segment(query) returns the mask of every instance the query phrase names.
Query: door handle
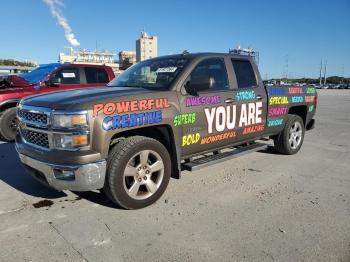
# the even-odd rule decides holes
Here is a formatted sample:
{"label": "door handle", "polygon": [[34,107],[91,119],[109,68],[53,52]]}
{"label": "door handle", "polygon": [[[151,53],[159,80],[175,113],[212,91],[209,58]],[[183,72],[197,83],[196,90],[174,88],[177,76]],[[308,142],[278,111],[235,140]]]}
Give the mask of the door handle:
{"label": "door handle", "polygon": [[261,100],[262,98],[262,96],[261,95],[257,95],[256,98],[256,99]]}
{"label": "door handle", "polygon": [[227,98],[225,101],[225,103],[233,103],[235,100],[232,98]]}

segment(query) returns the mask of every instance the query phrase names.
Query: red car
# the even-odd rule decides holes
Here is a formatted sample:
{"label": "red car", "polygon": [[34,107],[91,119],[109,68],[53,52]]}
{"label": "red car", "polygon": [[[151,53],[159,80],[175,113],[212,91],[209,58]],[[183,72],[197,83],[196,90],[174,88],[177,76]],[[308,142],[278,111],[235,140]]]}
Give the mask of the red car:
{"label": "red car", "polygon": [[21,98],[32,95],[49,92],[80,88],[99,87],[103,87],[115,77],[112,69],[107,66],[80,64],[64,64],[54,63],[50,64],[42,65],[31,72],[15,75],[8,76],[0,81],[0,134],[6,141],[13,141],[16,134],[16,107],[17,103]]}

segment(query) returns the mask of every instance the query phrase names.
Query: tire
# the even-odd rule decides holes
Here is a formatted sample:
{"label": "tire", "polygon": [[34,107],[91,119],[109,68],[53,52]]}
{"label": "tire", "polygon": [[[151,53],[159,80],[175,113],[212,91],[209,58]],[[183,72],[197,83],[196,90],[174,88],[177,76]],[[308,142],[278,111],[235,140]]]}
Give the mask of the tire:
{"label": "tire", "polygon": [[168,150],[159,141],[147,137],[137,136],[132,136],[121,141],[113,147],[109,154],[107,162],[107,171],[105,184],[103,190],[106,196],[117,205],[125,209],[137,209],[146,207],[156,202],[163,194],[169,182],[171,174],[171,160]]}
{"label": "tire", "polygon": [[285,126],[282,132],[274,138],[274,144],[276,151],[283,154],[288,155],[296,154],[300,149],[303,143],[305,132],[305,128],[304,123],[301,117],[297,115],[292,115],[290,113],[287,117],[287,121]]}
{"label": "tire", "polygon": [[15,122],[16,120],[16,107],[14,107],[12,108],[6,109],[2,114],[0,118],[0,134],[6,141],[10,142],[14,141],[16,134],[17,126]]}

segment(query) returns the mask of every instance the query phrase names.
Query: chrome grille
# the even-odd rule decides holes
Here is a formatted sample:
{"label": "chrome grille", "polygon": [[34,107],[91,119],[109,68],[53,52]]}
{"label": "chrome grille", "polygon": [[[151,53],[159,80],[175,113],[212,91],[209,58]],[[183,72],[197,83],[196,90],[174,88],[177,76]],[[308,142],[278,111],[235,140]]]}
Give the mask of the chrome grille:
{"label": "chrome grille", "polygon": [[48,134],[34,131],[26,129],[21,129],[21,134],[25,141],[32,144],[42,147],[47,148],[49,148],[49,141]]}
{"label": "chrome grille", "polygon": [[46,125],[48,124],[48,118],[47,114],[43,113],[31,112],[23,109],[19,109],[18,111],[18,115],[20,119],[23,119],[23,121],[33,123],[35,124]]}

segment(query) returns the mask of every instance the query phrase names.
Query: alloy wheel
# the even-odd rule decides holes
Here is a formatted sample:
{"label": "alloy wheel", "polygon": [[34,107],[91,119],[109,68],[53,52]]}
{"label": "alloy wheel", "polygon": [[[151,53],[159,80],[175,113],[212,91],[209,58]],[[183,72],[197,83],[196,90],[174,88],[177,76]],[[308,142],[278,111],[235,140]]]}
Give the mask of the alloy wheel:
{"label": "alloy wheel", "polygon": [[297,149],[300,144],[302,140],[302,127],[300,122],[294,122],[290,129],[289,136],[289,144],[292,149]]}
{"label": "alloy wheel", "polygon": [[158,153],[152,150],[143,150],[133,156],[128,162],[124,170],[123,177],[123,182],[124,188],[128,195],[132,198],[137,200],[141,200],[146,199],[152,196],[159,188],[163,180],[165,167],[162,159]]}

